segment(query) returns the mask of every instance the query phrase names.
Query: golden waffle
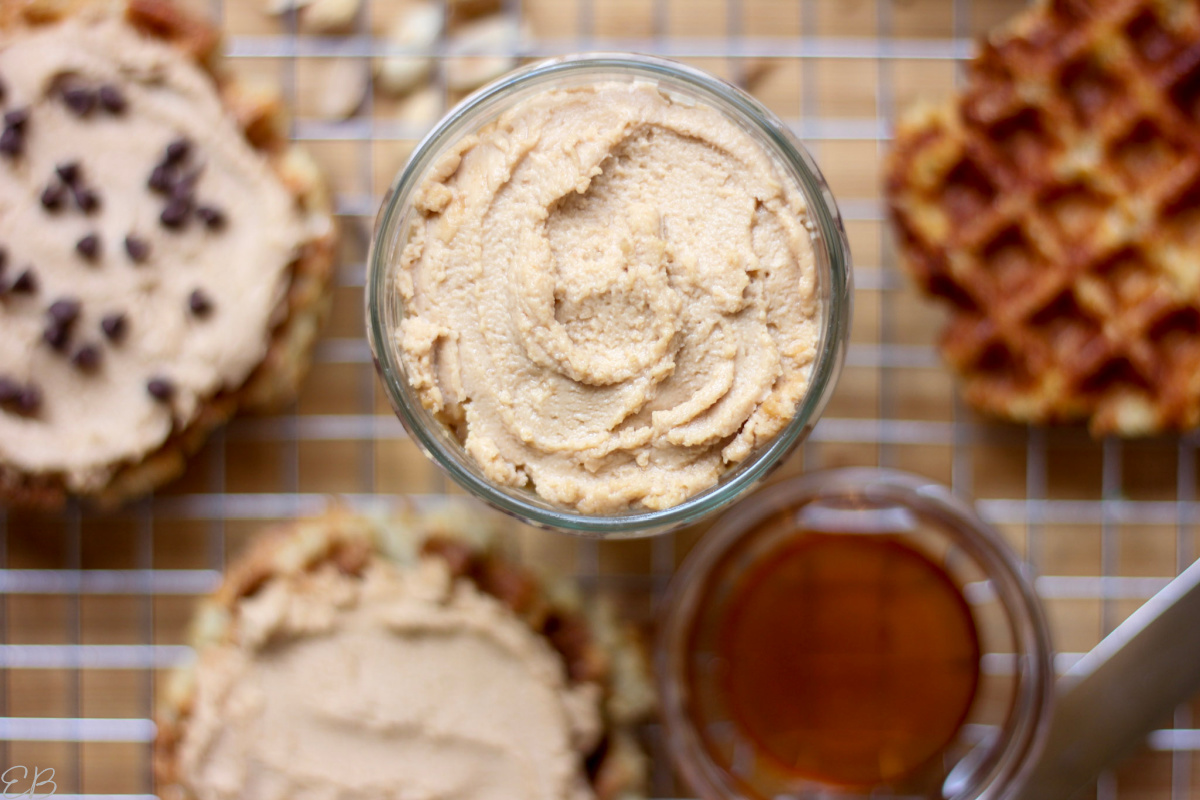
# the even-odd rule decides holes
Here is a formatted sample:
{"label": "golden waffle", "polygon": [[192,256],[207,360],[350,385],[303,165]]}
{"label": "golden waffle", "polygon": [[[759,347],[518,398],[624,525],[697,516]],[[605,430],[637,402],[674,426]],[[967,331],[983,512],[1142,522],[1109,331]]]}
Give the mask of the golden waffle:
{"label": "golden waffle", "polygon": [[[198,658],[171,673],[158,708],[154,760],[157,793],[165,800],[194,800],[214,797],[212,776],[230,765],[212,767],[213,773],[197,771],[194,738],[203,729],[238,724],[233,719],[217,718],[210,704],[234,689],[210,682],[213,668],[250,656],[243,630],[262,614],[250,610],[251,598],[261,598],[269,586],[285,588],[293,605],[307,579],[324,570],[357,581],[381,561],[400,571],[416,571],[425,558],[444,560],[452,580],[465,582],[502,603],[501,613],[510,613],[541,635],[560,658],[570,684],[595,684],[594,700],[602,719],[602,737],[587,756],[588,796],[600,800],[638,800],[645,797],[648,763],[635,727],[653,711],[655,692],[638,637],[603,600],[586,602],[573,582],[561,576],[541,575],[509,555],[499,537],[500,528],[452,497],[417,508],[404,506],[386,517],[367,517],[335,506],[315,517],[293,520],[265,532],[228,567],[220,588],[198,606],[190,637]],[[288,796],[283,787],[307,784],[307,797],[332,796],[330,783],[296,760],[282,764],[256,760],[247,774],[239,777],[237,797]],[[365,753],[383,753],[389,740],[397,744],[409,735],[376,719],[365,739],[325,718],[330,736],[344,735],[343,746],[366,746]],[[394,786],[387,792],[377,785],[363,797],[428,797],[420,786]],[[252,644],[249,649],[270,659],[295,639]],[[350,602],[335,591],[321,602],[319,615]],[[329,688],[328,676],[313,674],[316,683]],[[448,739],[442,744],[450,749],[463,746]],[[251,692],[252,702],[263,703],[261,695]]]}
{"label": "golden waffle", "polygon": [[1093,434],[1142,435],[1200,425],[1200,6],[1183,1],[1040,2],[986,42],[968,67],[965,91],[946,108],[917,110],[901,123],[887,170],[886,189],[904,262],[926,292],[945,301],[951,310],[940,348],[963,380],[966,399],[981,411],[1024,422],[1088,421]]}

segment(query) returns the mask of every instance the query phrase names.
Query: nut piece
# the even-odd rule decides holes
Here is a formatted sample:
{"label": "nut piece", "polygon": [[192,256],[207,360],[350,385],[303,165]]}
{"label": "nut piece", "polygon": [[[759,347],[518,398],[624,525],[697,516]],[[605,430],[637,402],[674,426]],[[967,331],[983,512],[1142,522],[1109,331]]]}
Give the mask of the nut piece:
{"label": "nut piece", "polygon": [[301,31],[307,33],[326,34],[346,32],[353,26],[362,4],[361,0],[311,0],[299,15],[298,26]]}
{"label": "nut piece", "polygon": [[475,20],[464,25],[451,37],[448,47],[449,58],[446,63],[445,71],[447,87],[455,91],[468,91],[483,85],[511,70],[517,65],[517,58],[511,54],[516,48],[522,36],[521,26],[516,20],[504,15],[496,15]]}
{"label": "nut piece", "polygon": [[441,92],[434,87],[428,86],[410,94],[400,102],[396,115],[397,121],[414,126],[429,126],[439,118],[442,112],[442,103]]}
{"label": "nut piece", "polygon": [[321,118],[341,120],[351,117],[361,105],[366,94],[369,84],[369,77],[364,64],[355,59],[346,58],[318,59],[311,66],[315,83],[315,111]]}
{"label": "nut piece", "polygon": [[402,57],[397,56],[380,59],[376,66],[375,85],[385,94],[399,96],[410,92],[424,81],[431,71],[433,64],[432,59],[424,57]]}
{"label": "nut piece", "polygon": [[264,7],[265,12],[272,15],[281,15],[296,11],[306,7],[311,4],[314,0],[267,0]]}
{"label": "nut piece", "polygon": [[[439,4],[425,0],[406,8],[396,19],[388,32],[387,41],[392,49],[407,51],[425,51],[432,47],[437,41],[444,24],[443,10]],[[394,95],[402,95],[416,88],[432,71],[433,59],[427,56],[416,56],[390,55],[377,60],[375,66],[376,84],[383,93]]]}

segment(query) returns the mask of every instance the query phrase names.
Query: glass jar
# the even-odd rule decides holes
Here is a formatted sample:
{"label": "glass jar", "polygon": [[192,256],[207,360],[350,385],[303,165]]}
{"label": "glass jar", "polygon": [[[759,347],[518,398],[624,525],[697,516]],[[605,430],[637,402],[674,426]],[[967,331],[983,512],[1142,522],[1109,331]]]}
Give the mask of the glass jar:
{"label": "glass jar", "polygon": [[[851,268],[849,251],[836,203],[811,157],[777,117],[744,92],[701,71],[668,60],[629,54],[590,54],[548,60],[516,71],[466,98],[448,114],[419,145],[389,191],[378,215],[369,259],[366,296],[369,337],[376,364],[390,402],[417,446],[464,488],[499,509],[536,525],[601,537],[626,537],[651,535],[694,522],[733,502],[789,455],[813,427],[834,388],[844,356],[851,306]],[[674,100],[713,106],[754,138],[801,190],[808,206],[817,273],[820,337],[808,389],[788,426],[741,462],[729,468],[717,485],[663,510],[632,509],[614,514],[586,514],[545,501],[532,491],[499,485],[488,479],[451,430],[422,405],[410,383],[396,341],[405,308],[395,284],[400,257],[416,214],[412,200],[431,168],[447,150],[526,98],[550,89],[594,84],[602,81],[651,82]]]}
{"label": "glass jar", "polygon": [[[1052,650],[1042,607],[1016,558],[999,534],[948,489],[917,476],[880,469],[847,469],[809,475],[773,486],[733,508],[694,548],[672,582],[656,648],[656,664],[668,749],[679,771],[703,800],[780,798],[898,798],[952,800],[998,800],[1015,797],[1042,746],[1049,723],[1054,680]],[[978,635],[979,677],[965,718],[923,776],[924,786],[854,788],[827,784],[783,770],[742,728],[731,708],[720,647],[713,642],[740,584],[796,537],[826,532],[851,537],[883,536],[923,555],[957,585]],[[904,681],[892,678],[894,691],[905,692]],[[774,654],[782,647],[782,635],[773,639]]]}

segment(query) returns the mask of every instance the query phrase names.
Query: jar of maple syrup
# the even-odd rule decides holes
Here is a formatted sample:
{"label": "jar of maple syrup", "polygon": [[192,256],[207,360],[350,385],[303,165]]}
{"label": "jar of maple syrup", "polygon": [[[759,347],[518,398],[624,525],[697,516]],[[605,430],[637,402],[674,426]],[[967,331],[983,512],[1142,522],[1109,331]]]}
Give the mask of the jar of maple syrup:
{"label": "jar of maple syrup", "polygon": [[805,798],[938,798],[945,800],[1014,798],[1041,745],[1048,724],[1053,682],[1052,651],[1042,609],[1014,554],[999,534],[946,488],[915,476],[887,470],[855,469],[813,474],[771,487],[739,503],[698,543],[674,579],[657,648],[658,673],[668,747],[679,771],[704,800],[801,800]]}

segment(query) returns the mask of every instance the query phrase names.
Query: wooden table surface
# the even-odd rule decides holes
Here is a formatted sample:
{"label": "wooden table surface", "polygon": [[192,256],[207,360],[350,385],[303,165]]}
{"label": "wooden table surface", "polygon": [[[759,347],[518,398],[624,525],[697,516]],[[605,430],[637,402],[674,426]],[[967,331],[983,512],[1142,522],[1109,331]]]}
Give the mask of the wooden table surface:
{"label": "wooden table surface", "polygon": [[[895,114],[919,98],[938,100],[950,94],[972,39],[1020,8],[1018,0],[518,0],[505,6],[527,24],[519,53],[531,58],[588,49],[623,49],[671,55],[742,83],[793,126],[811,148],[841,203],[857,268],[854,322],[848,360],[836,394],[814,436],[774,479],[809,469],[882,464],[922,473],[978,498],[983,512],[1042,577],[1039,583],[1063,663],[1090,647],[1193,558],[1195,551],[1196,439],[1094,442],[1078,429],[1030,430],[979,421],[962,407],[933,347],[942,315],[918,297],[899,272],[880,206],[879,167]],[[294,132],[325,168],[335,191],[345,233],[334,313],[295,408],[275,416],[236,422],[207,445],[184,477],[154,498],[109,516],[72,509],[63,514],[0,513],[2,684],[0,691],[0,765],[54,767],[58,794],[151,794],[147,744],[152,698],[163,668],[187,656],[183,632],[196,594],[212,586],[221,567],[263,524],[320,507],[329,495],[347,495],[351,504],[406,493],[460,493],[405,438],[377,386],[364,336],[362,284],[367,241],[378,200],[430,122],[405,116],[403,103],[376,95],[350,120],[320,119],[327,56],[338,53],[370,72],[362,53],[404,1],[368,0],[355,34],[338,39],[296,41],[288,26],[263,13],[259,0],[197,0],[189,4],[222,20],[231,69],[240,75],[280,86],[292,107]],[[698,530],[642,541],[597,544],[514,525],[513,538],[522,554],[540,564],[579,575],[587,588],[614,598],[623,613],[652,633],[653,607]],[[1200,731],[1193,730],[1194,702],[1166,721],[1151,745],[1101,780],[1097,797],[1160,800],[1200,797]],[[673,781],[654,726],[649,730],[658,796],[687,796]],[[23,741],[38,731],[28,717],[82,719],[41,735],[73,741]]]}

